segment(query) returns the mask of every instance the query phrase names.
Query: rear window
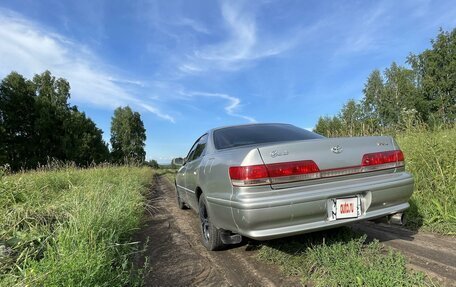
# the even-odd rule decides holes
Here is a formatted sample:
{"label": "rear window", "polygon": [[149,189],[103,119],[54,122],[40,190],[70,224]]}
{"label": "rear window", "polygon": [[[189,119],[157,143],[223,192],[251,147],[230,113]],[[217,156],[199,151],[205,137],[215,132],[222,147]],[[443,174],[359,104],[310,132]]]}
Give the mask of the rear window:
{"label": "rear window", "polygon": [[213,135],[214,139],[214,144],[216,149],[223,149],[248,145],[270,143],[277,142],[294,141],[314,139],[323,138],[323,136],[317,134],[291,125],[263,125],[249,125],[223,128],[214,131]]}

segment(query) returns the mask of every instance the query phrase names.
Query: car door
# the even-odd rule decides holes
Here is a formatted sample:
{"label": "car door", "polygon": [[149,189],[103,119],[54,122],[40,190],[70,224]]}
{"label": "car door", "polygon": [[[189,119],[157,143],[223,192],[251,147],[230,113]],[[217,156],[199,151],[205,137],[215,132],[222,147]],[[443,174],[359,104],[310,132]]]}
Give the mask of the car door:
{"label": "car door", "polygon": [[188,193],[186,183],[186,174],[188,165],[187,165],[193,154],[199,140],[199,138],[192,146],[184,160],[184,163],[182,167],[178,170],[176,178],[177,190],[178,188],[179,195],[182,200],[187,203],[189,202],[188,197]]}
{"label": "car door", "polygon": [[189,160],[186,164],[185,178],[185,182],[188,199],[187,203],[194,209],[197,210],[198,208],[198,204],[196,196],[196,189],[198,185],[199,168],[202,160],[205,153],[208,135],[206,134],[199,138],[195,145],[195,148],[190,156]]}

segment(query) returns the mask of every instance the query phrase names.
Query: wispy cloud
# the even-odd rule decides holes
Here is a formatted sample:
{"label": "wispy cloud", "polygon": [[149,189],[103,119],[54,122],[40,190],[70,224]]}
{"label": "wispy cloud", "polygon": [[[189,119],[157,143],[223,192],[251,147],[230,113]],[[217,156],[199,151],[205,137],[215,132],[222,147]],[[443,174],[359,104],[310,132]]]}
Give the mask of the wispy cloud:
{"label": "wispy cloud", "polygon": [[175,123],[175,119],[169,115],[161,112],[160,110],[153,106],[149,104],[146,104],[141,102],[137,104],[142,107],[148,111],[156,115],[161,118],[169,121],[173,123]]}
{"label": "wispy cloud", "polygon": [[357,25],[352,25],[351,28],[344,31],[345,37],[340,46],[335,53],[336,56],[346,53],[359,53],[368,52],[374,49],[380,48],[379,44],[379,32],[389,21],[389,16],[387,12],[388,9],[384,3],[380,3],[367,11],[357,11],[361,16],[356,21]]}
{"label": "wispy cloud", "polygon": [[221,70],[237,70],[243,67],[250,62],[280,54],[289,49],[293,44],[293,40],[277,39],[270,41],[260,37],[258,30],[254,12],[250,9],[244,9],[243,5],[238,2],[230,1],[226,1],[221,4],[221,12],[225,29],[226,37],[224,41],[216,44],[204,46],[187,55],[186,59],[179,67],[180,71],[193,74],[208,70],[216,69]]}
{"label": "wispy cloud", "polygon": [[224,108],[224,109],[228,115],[241,118],[251,123],[256,122],[255,118],[237,113],[236,111],[240,108],[241,101],[239,98],[225,94],[219,93],[196,92],[185,92],[181,91],[180,93],[185,96],[192,97],[205,97],[218,98],[226,100],[228,103]]}
{"label": "wispy cloud", "polygon": [[132,80],[122,80],[122,76],[112,76],[117,73],[107,68],[103,62],[86,47],[62,36],[48,31],[38,24],[24,19],[21,15],[4,9],[0,9],[0,57],[2,62],[0,66],[0,76],[3,77],[13,70],[23,74],[27,77],[31,77],[35,74],[49,69],[55,76],[67,78],[71,85],[72,101],[76,103],[86,103],[106,108],[113,108],[123,105],[130,105],[142,108],[165,120],[175,122],[171,116],[162,112],[151,103],[145,102],[134,94],[131,90],[131,86],[143,86],[142,81]]}
{"label": "wispy cloud", "polygon": [[176,20],[174,20],[172,24],[179,26],[184,26],[189,27],[195,31],[201,33],[206,34],[210,34],[210,30],[204,25],[200,22],[190,18],[183,17],[183,18]]}

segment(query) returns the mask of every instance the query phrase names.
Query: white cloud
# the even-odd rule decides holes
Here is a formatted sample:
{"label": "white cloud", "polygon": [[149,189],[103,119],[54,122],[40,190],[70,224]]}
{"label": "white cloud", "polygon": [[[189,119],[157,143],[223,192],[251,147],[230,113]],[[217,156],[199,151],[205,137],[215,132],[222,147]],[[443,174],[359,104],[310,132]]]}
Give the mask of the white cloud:
{"label": "white cloud", "polygon": [[376,37],[380,33],[377,33],[381,26],[379,19],[384,16],[384,10],[380,8],[365,14],[360,22],[363,24],[358,26],[351,31],[343,44],[340,48],[336,53],[358,53],[368,51],[377,48],[378,45]]}
{"label": "white cloud", "polygon": [[201,33],[206,34],[210,34],[210,32],[208,28],[206,27],[201,23],[200,22],[193,19],[182,17],[184,18],[182,18],[178,20],[174,20],[172,24],[180,26],[185,26],[189,27],[195,31]]}
{"label": "white cloud", "polygon": [[257,121],[252,117],[240,114],[239,115],[236,111],[239,107],[241,103],[240,99],[226,94],[217,93],[197,92],[180,92],[181,94],[185,96],[196,97],[205,97],[220,98],[228,101],[228,105],[225,106],[224,109],[228,115],[241,118],[247,121],[253,123]]}
{"label": "white cloud", "polygon": [[175,123],[175,122],[174,118],[168,115],[163,113],[155,107],[148,104],[142,103],[138,103],[138,105],[142,107],[148,111],[156,115],[161,118],[169,121],[173,123]]}
{"label": "white cloud", "polygon": [[29,78],[48,69],[56,76],[65,78],[70,82],[72,102],[88,104],[111,109],[123,105],[130,105],[142,108],[163,119],[174,122],[172,117],[162,112],[151,103],[147,103],[135,96],[129,89],[130,85],[143,86],[142,82],[135,80],[122,80],[120,76],[113,76],[114,72],[104,66],[107,66],[84,46],[55,33],[50,32],[36,23],[26,20],[18,14],[8,10],[0,9],[0,56],[1,60],[0,73],[2,78],[12,71],[16,71]]}
{"label": "white cloud", "polygon": [[227,37],[223,42],[212,45],[207,45],[199,49],[188,55],[186,61],[179,66],[179,70],[183,72],[194,74],[199,72],[213,69],[226,70],[236,70],[241,68],[250,62],[280,54],[292,47],[294,40],[274,39],[271,41],[261,38],[257,30],[254,14],[248,9],[243,9],[244,7],[231,1],[226,1],[221,4],[221,10],[223,19],[226,29]]}

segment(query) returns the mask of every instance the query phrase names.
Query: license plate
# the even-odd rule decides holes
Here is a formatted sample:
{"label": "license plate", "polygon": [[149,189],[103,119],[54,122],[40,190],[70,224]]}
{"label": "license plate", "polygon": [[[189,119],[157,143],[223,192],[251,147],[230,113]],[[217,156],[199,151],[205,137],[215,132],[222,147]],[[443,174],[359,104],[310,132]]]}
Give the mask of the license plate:
{"label": "license plate", "polygon": [[339,198],[332,200],[333,203],[332,214],[335,219],[339,219],[356,218],[359,216],[360,212],[360,202],[359,197],[351,197],[347,198]]}

